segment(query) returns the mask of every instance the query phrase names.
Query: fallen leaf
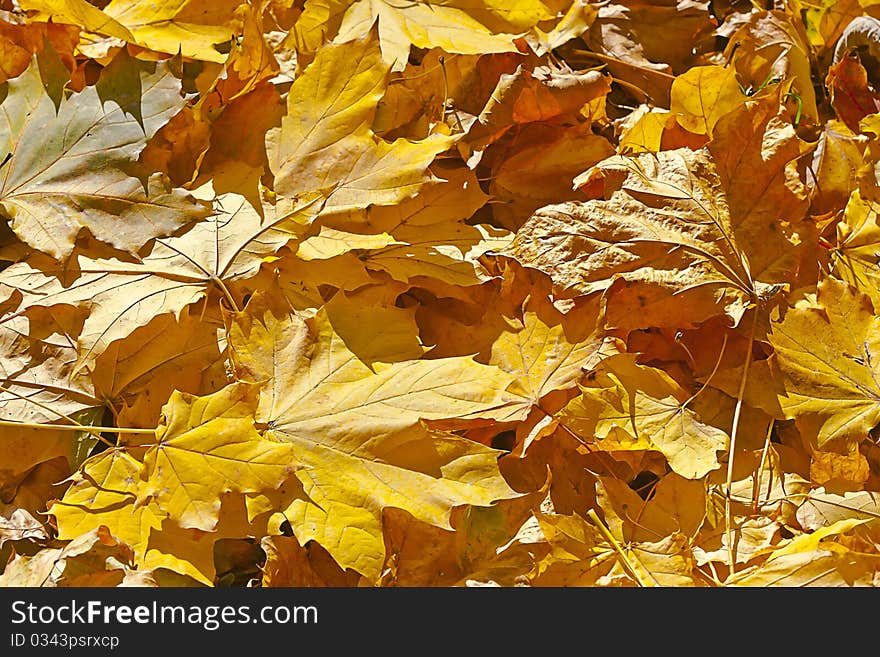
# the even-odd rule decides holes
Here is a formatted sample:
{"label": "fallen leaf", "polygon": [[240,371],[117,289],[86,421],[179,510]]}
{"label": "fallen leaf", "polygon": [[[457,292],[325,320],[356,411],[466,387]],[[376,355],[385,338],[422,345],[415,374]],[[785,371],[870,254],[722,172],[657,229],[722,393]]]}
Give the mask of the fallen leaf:
{"label": "fallen leaf", "polygon": [[266,256],[272,254],[300,233],[314,203],[307,203],[299,213],[278,216],[264,222],[261,214],[239,195],[227,195],[217,199],[213,216],[181,236],[152,242],[149,251],[136,262],[105,258],[95,259],[83,255],[77,256],[76,283],[72,285],[46,273],[27,262],[18,263],[0,274],[0,283],[23,293],[27,304],[34,308],[67,305],[87,308],[89,312],[78,338],[80,368],[96,359],[113,340],[125,337],[160,313],[176,313],[202,298],[213,288],[229,297],[226,282],[255,275]]}
{"label": "fallen leaf", "polygon": [[676,114],[676,119],[681,126],[694,133],[712,135],[714,126],[720,118],[743,105],[747,98],[742,92],[733,69],[716,66],[693,67],[676,78],[672,85],[670,110]]}
{"label": "fallen leaf", "polygon": [[[797,114],[804,123],[815,124],[818,114],[817,103],[811,76],[810,51],[802,25],[785,12],[774,10],[753,12],[729,39],[727,53],[744,86],[756,91],[763,85],[772,84],[774,80],[791,80],[791,92],[797,102]],[[734,52],[732,44],[737,44]]]}
{"label": "fallen leaf", "polygon": [[46,18],[53,17],[56,22],[80,26],[88,31],[100,33],[126,41],[133,40],[133,37],[127,28],[119,23],[96,7],[82,0],[25,0],[21,5],[22,9],[38,12],[38,16]]}
{"label": "fallen leaf", "polygon": [[519,228],[536,209],[558,201],[582,199],[583,194],[573,190],[573,180],[584,168],[598,163],[613,154],[613,149],[607,139],[593,133],[589,125],[571,127],[535,124],[518,131],[513,139],[499,142],[492,150],[502,150],[502,156],[496,156],[499,163],[493,167],[490,192],[493,196],[493,215],[497,223],[511,230]]}
{"label": "fallen leaf", "polygon": [[548,395],[556,391],[576,390],[577,383],[584,373],[597,365],[602,356],[603,342],[596,333],[591,333],[582,326],[577,326],[582,336],[572,335],[575,331],[570,324],[567,332],[561,316],[550,309],[541,312],[527,310],[515,330],[506,330],[494,342],[489,362],[516,377],[515,383],[507,388],[510,393],[522,397],[524,407],[537,406],[547,413],[556,411],[553,407],[546,409],[541,404]]}
{"label": "fallen leaf", "polygon": [[536,564],[536,570],[529,576],[532,586],[596,586],[599,579],[608,573],[614,565],[616,556],[613,549],[605,542],[596,528],[577,515],[535,514],[542,532],[550,546],[550,552]]}
{"label": "fallen leaf", "polygon": [[174,393],[164,409],[164,421],[156,430],[157,444],[145,451],[141,476],[143,484],[138,490],[138,504],[151,500],[166,514],[172,516],[181,527],[210,531],[216,526],[220,510],[220,496],[226,492],[257,493],[278,488],[299,466],[291,445],[262,439],[255,429],[253,415],[256,409],[257,390],[244,384],[233,384],[212,395],[200,398]]}
{"label": "fallen leaf", "polygon": [[814,531],[822,527],[830,526],[837,522],[848,518],[873,519],[880,517],[880,494],[870,491],[853,491],[840,494],[827,492],[821,487],[810,491],[797,509],[797,519],[806,531]]}
{"label": "fallen leaf", "polygon": [[185,0],[181,2],[165,0],[145,5],[134,0],[111,0],[104,8],[104,13],[129,30],[135,43],[152,50],[171,54],[180,53],[185,57],[212,62],[223,62],[226,58],[219,47],[230,40],[238,29],[238,20],[234,12],[240,3],[236,0],[224,0],[220,2],[207,2],[203,0]]}
{"label": "fallen leaf", "polygon": [[536,0],[222,0],[0,0],[0,449],[0,583],[21,586],[255,587],[708,587],[878,584],[880,460],[875,351],[880,180],[880,112],[874,112],[880,57],[876,0],[777,4],[768,9],[741,2]]}
{"label": "fallen leaf", "polygon": [[485,0],[478,6],[459,0],[446,0],[442,2],[423,2],[401,5],[385,0],[374,2],[360,0],[330,3],[332,12],[338,11],[334,6],[349,5],[343,17],[334,41],[340,43],[363,37],[377,21],[383,57],[389,64],[402,68],[408,57],[411,46],[420,47],[438,46],[451,53],[473,54],[478,53],[515,51],[514,37],[524,33],[537,23],[555,18],[547,3],[540,0],[517,0],[511,3],[498,0]]}
{"label": "fallen leaf", "polygon": [[106,587],[120,585],[127,571],[133,569],[131,548],[115,539],[104,525],[96,529],[81,535],[62,548],[47,548],[30,557],[17,556],[0,575],[0,586],[35,587]]}
{"label": "fallen leaf", "polygon": [[657,450],[663,453],[673,471],[688,479],[698,479],[719,467],[718,452],[727,446],[728,436],[724,431],[701,422],[699,416],[689,406],[689,395],[662,371],[637,365],[630,354],[619,354],[605,359],[594,369],[596,382],[582,389],[582,395],[568,404],[558,416],[561,424],[568,428],[582,440],[602,450]]}
{"label": "fallen leaf", "polygon": [[[562,299],[610,291],[607,322],[612,326],[682,326],[703,321],[723,310],[736,323],[741,318],[746,297],[768,293],[770,287],[791,277],[795,267],[795,237],[783,226],[778,205],[770,204],[770,198],[787,199],[787,218],[795,219],[806,207],[789,163],[800,154],[801,147],[791,127],[780,124],[764,106],[746,106],[727,115],[718,127],[713,143],[697,152],[686,149],[631,157],[612,156],[574,180],[577,186],[596,180],[604,182],[603,200],[545,206],[530,218],[504,253],[526,265],[546,272],[553,278],[555,295]],[[765,140],[765,128],[777,146],[769,150],[757,142],[742,144],[734,157],[720,146],[748,133]],[[767,187],[757,204],[745,191],[745,179]],[[757,171],[762,182],[753,181]]]}
{"label": "fallen leaf", "polygon": [[[300,541],[317,540],[344,569],[350,567],[370,578],[378,577],[384,557],[380,516],[382,507],[403,508],[422,521],[448,528],[450,510],[457,504],[486,505],[514,494],[498,474],[495,451],[452,435],[426,431],[420,422],[430,420],[489,417],[502,411],[510,399],[505,390],[513,378],[499,370],[464,357],[429,361],[411,360],[369,368],[344,346],[322,312],[310,320],[301,319],[264,297],[255,294],[245,310],[231,319],[230,343],[239,376],[264,382],[257,419],[270,436],[291,446],[298,462],[305,468],[297,474],[308,498],[295,500],[283,513]],[[289,364],[284,370],[277,370],[276,358]],[[372,500],[365,507],[364,495]]]}
{"label": "fallen leaf", "polygon": [[468,133],[468,141],[473,149],[480,150],[497,140],[506,132],[515,126],[539,122],[560,121],[577,115],[580,109],[590,101],[605,96],[610,90],[610,79],[596,70],[576,71],[570,69],[545,66],[530,70],[521,65],[512,74],[502,74],[494,92]]}
{"label": "fallen leaf", "polygon": [[854,134],[837,120],[827,122],[814,152],[811,167],[816,177],[807,180],[813,183],[811,189],[811,213],[820,214],[845,205],[855,191],[856,181],[867,139],[863,135]]}
{"label": "fallen leaf", "polygon": [[876,113],[880,107],[880,98],[869,85],[867,72],[863,66],[856,51],[850,51],[841,61],[831,66],[825,80],[825,84],[829,91],[832,106],[838,119],[842,122],[851,130],[856,133],[860,132],[859,122],[867,116]]}
{"label": "fallen leaf", "polygon": [[56,105],[46,93],[36,58],[22,75],[9,81],[4,113],[0,126],[0,150],[8,153],[0,196],[0,203],[13,228],[24,241],[58,259],[68,258],[78,235],[85,228],[98,239],[124,251],[134,252],[152,238],[168,235],[180,227],[204,217],[206,211],[181,190],[172,190],[160,177],[152,176],[147,186],[134,175],[136,159],[150,137],[183,105],[179,82],[164,64],[141,63],[121,53],[106,67],[96,87],[89,87]]}
{"label": "fallen leaf", "polygon": [[876,319],[870,299],[858,291],[832,278],[826,278],[820,283],[816,304],[808,307],[788,309],[783,321],[774,325],[770,338],[783,379],[784,391],[780,403],[787,416],[800,420],[808,438],[816,440],[820,449],[827,445],[860,442],[880,420],[875,369],[878,365],[873,355],[880,347],[876,343]]}
{"label": "fallen leaf", "polygon": [[429,178],[425,170],[438,154],[451,146],[453,139],[441,134],[434,134],[419,142],[398,139],[390,143],[377,138],[369,127],[386,84],[390,68],[382,59],[377,41],[368,35],[358,41],[323,48],[303,74],[294,81],[287,99],[287,115],[283,118],[276,142],[271,140],[269,161],[275,178],[274,190],[280,198],[294,199],[307,192],[326,190],[325,212],[364,208],[371,204],[390,205],[414,195]]}
{"label": "fallen leaf", "polygon": [[356,586],[359,577],[355,573],[343,571],[317,543],[311,543],[305,547],[301,546],[295,537],[279,536],[264,536],[261,541],[261,546],[266,554],[266,561],[263,567],[262,582],[263,587],[349,587]]}
{"label": "fallen leaf", "polygon": [[844,281],[870,297],[874,305],[880,303],[880,281],[876,276],[878,244],[880,240],[880,227],[877,222],[877,202],[863,197],[859,189],[853,191],[845,205],[843,217],[836,227],[837,244],[831,255],[835,273]]}

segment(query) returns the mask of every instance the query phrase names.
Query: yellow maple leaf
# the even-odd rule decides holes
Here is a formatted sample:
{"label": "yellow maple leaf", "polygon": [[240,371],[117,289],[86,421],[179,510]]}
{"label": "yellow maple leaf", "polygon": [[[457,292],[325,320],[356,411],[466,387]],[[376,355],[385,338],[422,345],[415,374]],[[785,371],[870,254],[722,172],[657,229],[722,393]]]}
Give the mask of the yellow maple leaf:
{"label": "yellow maple leaf", "polygon": [[538,406],[546,413],[553,413],[559,407],[546,409],[541,406],[543,400],[552,392],[563,390],[576,390],[578,381],[585,372],[593,368],[603,356],[603,339],[598,331],[590,332],[588,326],[575,326],[563,324],[561,315],[551,308],[538,312],[531,310],[526,311],[521,322],[517,322],[516,330],[505,330],[493,344],[489,362],[516,377],[515,383],[509,388],[509,392],[523,397],[521,413],[527,412],[532,406]]}
{"label": "yellow maple leaf", "polygon": [[126,41],[134,40],[129,30],[95,6],[83,0],[25,0],[21,4],[22,9],[37,12],[38,16],[47,20],[51,17],[57,22],[80,26],[88,31],[105,35]]}
{"label": "yellow maple leaf", "polygon": [[[313,0],[308,3],[296,26],[300,44],[313,49],[320,44],[320,39],[329,37],[340,43],[363,37],[377,21],[384,59],[399,70],[405,66],[411,46],[420,47],[440,46],[445,52],[467,54],[515,51],[514,37],[524,34],[541,22],[556,18],[556,14],[543,0],[483,0],[477,5],[459,0],[447,0],[401,4],[383,0]],[[576,22],[576,16],[572,16],[571,22]],[[327,34],[335,29],[336,34]]]}
{"label": "yellow maple leaf", "polygon": [[[436,166],[431,169],[438,180],[426,183],[414,197],[389,206],[371,206],[366,211],[345,213],[326,218],[325,222],[342,233],[340,237],[368,245],[358,256],[365,269],[372,272],[387,272],[394,280],[426,287],[440,296],[454,293],[453,287],[477,285],[492,279],[479,259],[482,255],[507,245],[513,235],[488,224],[470,224],[466,220],[490,199],[481,189],[474,172],[462,166],[452,168]],[[370,249],[367,236],[386,235],[387,243],[376,242]],[[313,242],[311,237],[302,244]]]}
{"label": "yellow maple leaf", "polygon": [[100,9],[82,0],[25,0],[23,8],[36,11],[39,18],[83,26],[86,30],[128,41],[158,52],[174,54],[179,53],[186,57],[211,62],[224,62],[227,56],[217,47],[229,41],[238,26],[235,10],[240,4],[237,0],[226,0],[210,3],[203,0],[163,1],[146,4],[128,0],[113,0]]}
{"label": "yellow maple leaf", "polygon": [[313,190],[327,190],[326,212],[364,208],[371,204],[382,205],[393,204],[414,195],[422,185],[430,180],[425,170],[438,154],[449,148],[454,139],[441,134],[433,134],[418,143],[403,139],[387,142],[377,137],[369,127],[387,83],[389,68],[382,60],[377,40],[369,34],[356,41],[322,48],[303,74],[294,81],[287,99],[287,114],[282,120],[280,129],[267,137],[270,165],[275,178],[274,189],[280,199],[291,199]]}
{"label": "yellow maple leaf", "polygon": [[416,308],[400,308],[394,305],[385,286],[375,285],[362,288],[353,293],[339,292],[323,306],[333,330],[344,340],[348,349],[367,365],[377,362],[397,362],[420,358],[427,349],[418,338],[418,328],[415,321]]}
{"label": "yellow maple leaf", "polygon": [[102,452],[84,463],[81,471],[74,474],[70,485],[61,499],[54,501],[48,509],[57,521],[59,539],[69,540],[105,525],[112,533],[131,547],[138,561],[143,563],[151,530],[161,527],[161,512],[153,505],[134,506],[142,463],[134,454],[142,458],[144,449],[115,449]]}
{"label": "yellow maple leaf", "polygon": [[880,388],[877,381],[880,347],[878,336],[878,321],[869,298],[853,288],[830,277],[820,282],[815,306],[789,308],[781,322],[773,324],[770,341],[774,348],[776,361],[783,378],[784,391],[778,400],[788,418],[797,418],[806,436],[817,442],[820,448],[832,442],[841,447],[846,442],[860,442],[880,420]]}
{"label": "yellow maple leaf", "polygon": [[676,118],[683,127],[695,133],[711,135],[715,125],[721,117],[740,106],[748,99],[740,88],[733,69],[717,66],[693,67],[676,78],[672,85],[670,110],[677,114]]}
{"label": "yellow maple leaf", "polygon": [[877,251],[880,246],[880,226],[877,221],[878,207],[874,201],[864,198],[858,188],[850,195],[844,211],[843,220],[837,224],[837,244],[832,253],[835,275],[870,297],[875,307],[880,303],[880,278],[877,273]]}
{"label": "yellow maple leaf", "polygon": [[864,519],[880,518],[880,496],[874,491],[851,491],[841,494],[826,491],[823,486],[809,491],[797,509],[797,521],[808,531],[831,525],[838,521],[852,517]]}
{"label": "yellow maple leaf", "polygon": [[[39,260],[22,261],[0,273],[0,283],[24,294],[23,304],[29,307],[78,306],[90,309],[78,337],[79,367],[90,365],[113,341],[128,336],[160,313],[176,313],[202,298],[214,287],[222,292],[233,307],[235,303],[225,283],[256,274],[264,259],[303,231],[302,223],[312,216],[318,196],[293,213],[273,217],[265,221],[263,215],[241,196],[230,194],[215,199],[215,215],[180,236],[154,241],[146,254],[135,263],[106,258],[77,257],[77,267],[71,272],[78,281],[72,286]],[[260,208],[265,214],[272,214],[272,207]]]}
{"label": "yellow maple leaf", "polygon": [[501,413],[512,398],[504,391],[513,378],[496,368],[479,364],[469,358],[406,361],[390,364],[374,364],[372,370],[357,359],[333,331],[323,310],[311,319],[302,319],[266,295],[255,294],[244,311],[231,318],[229,341],[239,377],[264,383],[257,417],[267,434],[291,446],[298,462],[306,467],[297,473],[307,498],[293,500],[284,513],[301,543],[314,539],[326,548],[342,567],[351,567],[372,579],[379,575],[384,558],[381,513],[386,506],[404,509],[420,520],[448,528],[450,509],[459,504],[485,505],[514,495],[497,470],[496,451],[453,435],[426,431],[422,421],[489,417]]}
{"label": "yellow maple leaf", "polygon": [[103,526],[108,527],[113,534],[131,547],[137,567],[142,570],[159,568],[174,572],[206,585],[212,585],[215,574],[213,548],[215,541],[225,537],[244,537],[255,531],[263,531],[259,522],[248,520],[241,495],[236,506],[229,495],[219,495],[216,500],[221,509],[217,523],[211,532],[182,527],[152,500],[137,505],[137,497],[144,485],[141,476],[145,447],[127,447],[104,451],[83,463],[81,471],[74,474],[70,485],[61,499],[53,502],[48,509],[57,521],[59,538],[69,540]]}
{"label": "yellow maple leaf", "polygon": [[[171,189],[162,175],[154,174],[147,185],[131,173],[137,158],[149,138],[181,107],[180,84],[165,64],[139,62],[121,52],[104,70],[98,84],[60,101],[57,106],[44,87],[56,84],[50,79],[44,83],[36,56],[27,70],[9,82],[0,127],[0,150],[9,155],[0,185],[0,207],[13,228],[26,243],[60,260],[68,258],[81,231],[86,228],[94,237],[119,249],[134,252],[151,238],[162,236],[205,216],[206,210],[181,190]],[[147,212],[151,220],[141,220]]]}
{"label": "yellow maple leaf", "polygon": [[873,586],[875,574],[880,563],[880,555],[850,550],[834,539],[871,520],[848,517],[809,533],[799,535],[772,552],[765,562],[756,568],[744,571],[730,578],[725,584],[736,586],[783,586],[787,587],[802,586]]}
{"label": "yellow maple leaf", "polygon": [[558,416],[561,423],[587,441],[596,436],[594,444],[601,449],[616,450],[631,450],[656,449],[664,453],[673,471],[689,479],[698,479],[719,467],[718,452],[727,446],[728,435],[719,428],[703,423],[697,413],[688,406],[691,398],[665,372],[637,364],[632,354],[619,354],[605,359],[596,368],[596,383],[584,388],[582,395],[568,404]]}
{"label": "yellow maple leaf", "polygon": [[205,398],[177,393],[173,394],[164,410],[164,421],[156,430],[157,444],[144,453],[142,475],[143,484],[138,489],[138,502],[152,501],[164,513],[172,517],[181,527],[210,531],[216,526],[219,518],[221,495],[228,492],[255,493],[278,488],[299,467],[291,445],[262,439],[253,427],[258,393],[254,387],[235,383]]}
{"label": "yellow maple leaf", "polygon": [[[862,209],[858,207],[859,203],[852,200],[851,196],[860,196],[856,191],[859,170],[862,165],[862,159],[868,139],[865,135],[855,134],[843,123],[835,119],[828,121],[825,125],[813,155],[811,166],[815,176],[816,185],[811,191],[811,210],[817,214],[834,210],[846,205],[848,200],[854,203],[853,215],[862,215]],[[860,222],[851,214],[847,212],[846,224],[858,232]],[[839,244],[843,247],[843,241],[851,237],[848,233],[838,234]],[[844,224],[838,224],[838,229],[843,228]]]}
{"label": "yellow maple leaf", "polygon": [[706,515],[706,483],[701,480],[687,479],[673,472],[657,481],[649,494],[643,497],[622,480],[614,477],[602,477],[598,486],[599,503],[606,512],[606,520],[611,531],[626,542],[635,541],[649,542],[664,538],[678,532],[689,538],[696,535]]}
{"label": "yellow maple leaf", "polygon": [[550,546],[550,552],[537,563],[529,578],[533,586],[596,586],[599,579],[608,573],[614,566],[616,555],[613,549],[594,526],[575,514],[569,515],[539,513],[535,514],[543,534]]}

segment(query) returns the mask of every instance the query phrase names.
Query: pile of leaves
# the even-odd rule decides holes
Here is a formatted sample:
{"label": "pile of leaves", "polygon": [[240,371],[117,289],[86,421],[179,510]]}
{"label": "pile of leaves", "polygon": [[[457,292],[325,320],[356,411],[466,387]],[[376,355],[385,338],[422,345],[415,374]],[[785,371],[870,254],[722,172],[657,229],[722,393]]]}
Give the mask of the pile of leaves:
{"label": "pile of leaves", "polygon": [[780,2],[769,8],[739,0],[444,0],[182,0],[0,0],[0,584],[32,586],[198,585],[253,586],[663,586],[874,585],[880,583],[880,225],[880,97],[874,92],[869,48],[852,48],[837,60],[834,46],[852,18],[880,15],[880,2]]}

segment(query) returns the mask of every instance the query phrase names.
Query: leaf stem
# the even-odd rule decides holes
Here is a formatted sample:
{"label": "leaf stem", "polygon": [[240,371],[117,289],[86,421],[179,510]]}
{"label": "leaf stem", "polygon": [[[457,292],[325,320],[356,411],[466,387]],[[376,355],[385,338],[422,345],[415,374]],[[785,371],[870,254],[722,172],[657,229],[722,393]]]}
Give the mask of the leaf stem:
{"label": "leaf stem", "polygon": [[[108,440],[98,431],[89,431],[80,423],[75,419],[40,402],[19,393],[7,387],[1,387],[3,391],[21,400],[35,405],[43,410],[56,415],[74,425],[72,430],[82,430],[92,434],[102,442],[110,447],[117,446]],[[0,420],[0,426],[20,426],[25,425],[31,428],[42,428],[39,424],[25,423],[14,421],[4,420]],[[57,427],[69,425],[52,425],[48,424],[43,426]]]}
{"label": "leaf stem", "polygon": [[[156,434],[154,429],[111,427],[84,425],[79,424],[75,425],[66,425],[42,423],[32,423],[7,420],[0,420],[0,426],[4,426],[37,429],[77,431],[81,431],[91,433],[96,435],[100,438],[105,438],[99,434],[105,432],[127,433],[134,434]],[[111,444],[112,447],[117,447]]]}
{"label": "leaf stem", "polygon": [[728,462],[725,493],[725,531],[727,540],[729,576],[734,575],[736,560],[736,548],[733,541],[733,537],[731,517],[731,504],[734,458],[738,431],[745,388],[747,381],[749,368],[752,358],[752,353],[758,317],[758,308],[756,307],[754,312],[746,358],[737,394],[737,399],[733,418],[728,456]]}
{"label": "leaf stem", "polygon": [[222,292],[224,296],[231,306],[235,313],[239,313],[241,312],[234,298],[222,279],[216,276],[212,276],[211,280]]}
{"label": "leaf stem", "polygon": [[713,369],[699,390],[689,397],[681,406],[682,410],[689,404],[705,390],[719,369],[726,348],[728,337],[726,331],[723,335],[722,343],[719,354]]}
{"label": "leaf stem", "polygon": [[[717,571],[713,562],[710,559],[707,564],[711,572],[711,578],[714,583],[718,586],[723,586],[723,584],[719,578]],[[697,569],[698,572],[703,572],[698,567]]]}
{"label": "leaf stem", "polygon": [[768,458],[772,433],[775,422],[771,419],[767,432],[760,462],[754,477],[754,481],[752,497],[752,510],[753,514],[758,514],[760,488],[763,470]]}
{"label": "leaf stem", "polygon": [[613,472],[613,468],[614,459],[606,452],[593,446],[564,423],[561,418],[557,417],[546,410],[539,404],[534,404],[533,407],[541,411],[544,415],[552,418],[556,420],[558,426],[591,454],[596,456],[600,461],[604,461],[604,465],[608,468],[609,472]]}
{"label": "leaf stem", "polygon": [[622,566],[633,579],[639,587],[645,587],[647,586],[640,576],[630,560],[620,545],[607,527],[598,516],[594,509],[588,509],[587,516],[609,542],[620,557]]}

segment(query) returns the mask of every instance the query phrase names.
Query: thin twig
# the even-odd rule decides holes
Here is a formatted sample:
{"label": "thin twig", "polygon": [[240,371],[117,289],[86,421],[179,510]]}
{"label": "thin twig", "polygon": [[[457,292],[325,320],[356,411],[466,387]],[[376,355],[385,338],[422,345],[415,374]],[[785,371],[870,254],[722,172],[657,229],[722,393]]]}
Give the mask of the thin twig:
{"label": "thin twig", "polygon": [[731,504],[734,458],[736,447],[736,442],[745,388],[747,382],[748,372],[752,357],[752,351],[757,323],[758,309],[755,307],[746,358],[738,390],[732,425],[728,457],[728,463],[725,496],[725,530],[727,539],[729,575],[734,575],[736,559],[736,549],[733,539],[731,516]]}
{"label": "thin twig", "polygon": [[753,484],[752,507],[753,514],[758,514],[758,506],[761,480],[763,471],[769,452],[769,447],[771,440],[771,436],[774,425],[773,419],[771,420],[767,432],[760,462],[755,475]]}

